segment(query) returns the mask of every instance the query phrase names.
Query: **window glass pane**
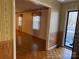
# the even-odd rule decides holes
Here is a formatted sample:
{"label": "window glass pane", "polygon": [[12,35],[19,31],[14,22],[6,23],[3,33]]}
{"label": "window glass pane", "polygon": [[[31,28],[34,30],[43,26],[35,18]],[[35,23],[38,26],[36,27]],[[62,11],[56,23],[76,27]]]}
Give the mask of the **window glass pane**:
{"label": "window glass pane", "polygon": [[74,39],[75,31],[77,19],[78,11],[73,11],[75,12],[71,11],[73,12],[69,12],[68,23],[67,29],[66,40],[66,46],[73,48],[71,47],[73,47],[73,43]]}
{"label": "window glass pane", "polygon": [[39,30],[40,26],[40,16],[33,16],[33,29],[38,30]]}
{"label": "window glass pane", "polygon": [[22,26],[22,16],[19,16],[18,19],[18,26]]}
{"label": "window glass pane", "polygon": [[68,30],[73,31],[75,31],[75,29],[77,18],[78,12],[69,12],[69,16],[68,23]]}

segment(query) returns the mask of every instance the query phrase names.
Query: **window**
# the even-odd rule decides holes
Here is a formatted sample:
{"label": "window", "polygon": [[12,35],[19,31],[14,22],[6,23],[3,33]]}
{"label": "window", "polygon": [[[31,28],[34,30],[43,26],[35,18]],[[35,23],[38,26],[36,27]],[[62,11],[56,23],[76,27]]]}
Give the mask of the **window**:
{"label": "window", "polygon": [[67,22],[66,26],[65,39],[65,46],[71,48],[73,48],[74,38],[75,34],[76,24],[78,16],[78,11],[77,10],[75,11],[68,11]]}
{"label": "window", "polygon": [[33,16],[33,29],[35,30],[39,30],[40,26],[40,16]]}
{"label": "window", "polygon": [[19,16],[18,19],[18,26],[22,26],[22,16]]}

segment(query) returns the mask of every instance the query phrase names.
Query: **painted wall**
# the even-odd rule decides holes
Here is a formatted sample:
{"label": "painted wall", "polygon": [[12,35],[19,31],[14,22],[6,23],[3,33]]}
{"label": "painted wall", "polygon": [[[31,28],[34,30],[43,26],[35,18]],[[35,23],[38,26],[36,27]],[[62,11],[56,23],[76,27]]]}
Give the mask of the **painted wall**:
{"label": "painted wall", "polygon": [[45,4],[42,4],[50,7],[49,14],[49,18],[48,25],[49,23],[48,29],[50,29],[46,32],[48,32],[47,45],[47,49],[48,49],[53,46],[57,44],[57,37],[59,29],[58,31],[59,26],[58,28],[59,24],[59,21],[60,9],[61,6],[60,5],[56,0],[38,0],[43,3]]}
{"label": "painted wall", "polygon": [[23,26],[22,24],[23,28],[22,26],[22,31],[31,35],[33,34],[32,25],[32,12],[27,12],[23,14]]}
{"label": "painted wall", "polygon": [[[27,33],[31,35],[35,35],[35,36],[43,39],[46,39],[47,33],[47,27],[48,23],[47,25],[48,19],[48,10],[41,10],[40,23],[40,28],[38,32],[37,31],[36,35],[35,34],[33,28],[33,17],[32,13],[36,11],[31,11],[23,13],[23,18],[22,31],[23,32]],[[17,13],[16,16],[16,29],[18,29],[18,17],[20,14],[21,13]],[[38,11],[38,10],[37,9],[37,11]]]}
{"label": "painted wall", "polygon": [[13,37],[12,33],[13,35],[13,1],[11,0],[0,0],[0,59],[12,59],[12,47]]}

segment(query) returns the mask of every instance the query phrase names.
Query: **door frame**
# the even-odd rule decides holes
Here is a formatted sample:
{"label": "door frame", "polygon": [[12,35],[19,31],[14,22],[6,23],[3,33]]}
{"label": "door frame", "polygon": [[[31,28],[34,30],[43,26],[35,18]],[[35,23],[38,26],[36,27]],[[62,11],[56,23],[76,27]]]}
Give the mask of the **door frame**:
{"label": "door frame", "polygon": [[[15,0],[11,0],[13,1],[13,59],[16,59],[16,3],[15,5],[16,1]],[[49,37],[49,30],[50,24],[50,20],[51,8],[53,7],[47,4],[42,2],[36,1],[36,3],[38,3],[49,8],[48,11],[48,19],[49,19],[47,27],[48,28],[46,32],[48,33],[48,37],[47,35],[46,40],[47,38],[46,43],[46,49],[47,51],[49,47],[48,43],[49,45],[49,39],[48,41]],[[34,0],[33,2],[35,2]],[[23,23],[22,22],[22,24],[23,24]]]}
{"label": "door frame", "polygon": [[[67,35],[68,19],[69,19],[69,12],[75,12],[75,11],[78,11],[79,12],[79,10],[69,10],[69,11],[67,11],[67,21],[66,20],[65,37],[64,37],[64,47],[71,49],[73,48],[65,45],[66,44],[66,35]],[[78,15],[77,15],[77,18],[78,18]],[[77,24],[77,21],[76,21],[76,24]],[[74,43],[73,43],[73,46],[74,46]],[[73,40],[73,42],[75,41]],[[78,20],[78,19],[77,19]],[[76,27],[75,27],[76,28]],[[76,31],[76,30],[75,30]],[[75,34],[74,35],[75,35]]]}

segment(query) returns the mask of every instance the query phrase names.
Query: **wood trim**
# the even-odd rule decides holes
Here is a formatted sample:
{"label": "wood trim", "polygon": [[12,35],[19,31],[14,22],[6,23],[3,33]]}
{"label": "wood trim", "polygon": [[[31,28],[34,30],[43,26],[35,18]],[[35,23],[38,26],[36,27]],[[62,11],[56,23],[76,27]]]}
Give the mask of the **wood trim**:
{"label": "wood trim", "polygon": [[48,50],[51,50],[57,47],[57,45],[55,45],[53,46],[48,48]]}

